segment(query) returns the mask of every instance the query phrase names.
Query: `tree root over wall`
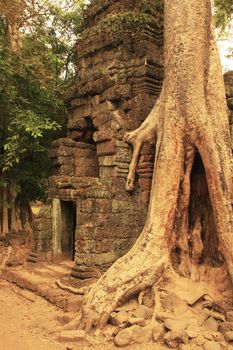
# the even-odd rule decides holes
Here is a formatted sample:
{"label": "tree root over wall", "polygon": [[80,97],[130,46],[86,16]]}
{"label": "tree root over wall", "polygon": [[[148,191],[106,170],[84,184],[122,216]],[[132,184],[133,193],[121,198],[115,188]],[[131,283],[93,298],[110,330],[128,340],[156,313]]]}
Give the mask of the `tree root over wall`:
{"label": "tree root over wall", "polygon": [[[165,60],[165,78],[160,98],[147,118],[138,129],[125,135],[125,141],[133,145],[133,155],[126,184],[126,190],[134,190],[135,170],[141,145],[146,141],[155,142],[156,150],[152,189],[146,224],[140,236],[130,251],[116,262],[98,281],[84,298],[83,306],[77,318],[70,326],[83,329],[88,333],[97,328],[102,330],[112,318],[112,313],[125,303],[136,298],[142,298],[142,292],[155,294],[154,309],[150,318],[145,318],[146,322],[144,327],[127,320],[126,325],[131,325],[130,332],[139,327],[145,329],[156,322],[156,326],[172,332],[188,329],[190,322],[176,330],[167,319],[174,318],[181,304],[190,316],[194,311],[190,310],[187,299],[178,292],[180,283],[192,293],[194,288],[200,288],[202,296],[209,294],[208,289],[212,291],[211,299],[203,302],[212,302],[207,319],[223,318],[217,321],[223,322],[224,314],[213,317],[214,307],[214,298],[219,298],[218,288],[211,286],[209,276],[212,272],[211,265],[222,275],[225,267],[229,274],[229,280],[233,282],[233,232],[231,200],[232,196],[232,170],[229,127],[223,80],[211,20],[211,5],[209,0],[183,0],[165,0],[164,24],[165,30],[164,56]],[[191,333],[183,335],[165,332],[164,338],[170,347],[176,347],[177,342],[186,345],[192,337]],[[178,307],[168,307],[169,301],[164,307],[164,299],[171,298],[176,300]],[[196,331],[204,324],[199,321]],[[158,316],[161,312],[168,312],[168,315]],[[223,284],[228,283],[226,273]],[[175,289],[173,298],[171,289]],[[131,334],[132,339],[138,338]]]}

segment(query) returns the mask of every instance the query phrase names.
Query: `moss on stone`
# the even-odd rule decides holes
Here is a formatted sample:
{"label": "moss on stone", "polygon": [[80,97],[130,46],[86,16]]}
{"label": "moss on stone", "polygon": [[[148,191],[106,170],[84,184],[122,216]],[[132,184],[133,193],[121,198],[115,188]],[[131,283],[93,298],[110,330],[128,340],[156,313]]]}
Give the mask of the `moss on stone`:
{"label": "moss on stone", "polygon": [[[94,36],[99,35],[103,38],[109,38],[114,46],[119,45],[123,40],[126,34],[136,35],[140,35],[141,31],[147,24],[149,25],[153,23],[153,27],[157,25],[158,29],[161,27],[161,22],[159,16],[155,17],[154,15],[153,18],[150,14],[137,11],[131,11],[127,12],[122,12],[105,18],[97,25],[89,29],[85,30],[82,35],[81,41],[85,42],[85,46],[88,46]],[[146,7],[144,11],[148,11],[149,7]]]}

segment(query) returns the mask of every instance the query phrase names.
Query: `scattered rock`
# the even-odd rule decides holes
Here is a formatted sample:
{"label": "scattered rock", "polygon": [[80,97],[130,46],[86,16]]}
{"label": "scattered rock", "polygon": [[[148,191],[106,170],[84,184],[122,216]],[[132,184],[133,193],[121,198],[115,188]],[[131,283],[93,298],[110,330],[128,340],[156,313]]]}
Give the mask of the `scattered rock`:
{"label": "scattered rock", "polygon": [[169,348],[177,348],[179,345],[184,344],[188,344],[188,336],[186,332],[187,331],[170,331],[165,334],[164,339]]}
{"label": "scattered rock", "polygon": [[[200,293],[196,293],[196,295],[192,295],[194,296],[188,300],[187,301],[188,305],[193,306],[197,303],[203,300],[207,295],[207,294]],[[211,296],[210,298],[212,299]]]}
{"label": "scattered rock", "polygon": [[114,344],[119,347],[123,347],[128,345],[133,342],[134,343],[143,343],[147,342],[150,338],[151,334],[151,330],[143,328],[137,325],[134,325],[119,332],[116,336],[114,340]]}
{"label": "scattered rock", "polygon": [[173,314],[169,312],[159,312],[156,314],[156,318],[159,322],[160,321],[164,322],[167,318],[172,318],[173,316]]}
{"label": "scattered rock", "polygon": [[220,344],[216,343],[218,342],[212,341],[207,341],[204,345],[204,350],[221,350],[221,348]]}
{"label": "scattered rock", "polygon": [[193,339],[192,342],[197,345],[200,346],[202,346],[206,341],[206,340],[203,335],[199,335],[198,337]]}
{"label": "scattered rock", "polygon": [[233,340],[233,331],[228,331],[226,332],[225,333],[225,337],[228,342],[232,342]]}
{"label": "scattered rock", "polygon": [[112,312],[110,315],[110,323],[113,325],[118,326],[124,323],[127,323],[128,321],[128,317],[129,319],[128,313],[124,311],[119,311],[121,312]]}
{"label": "scattered rock", "polygon": [[208,309],[204,308],[200,314],[198,316],[198,325],[201,326],[202,326],[205,321],[209,318],[210,311]]}
{"label": "scattered rock", "polygon": [[188,344],[182,344],[179,346],[179,350],[203,350],[203,347],[201,346],[195,345],[191,345],[190,343]]}
{"label": "scattered rock", "polygon": [[117,308],[116,309],[117,312],[123,311],[127,312],[136,310],[138,307],[138,303],[135,299],[131,299],[129,302]]}
{"label": "scattered rock", "polygon": [[128,345],[130,344],[132,340],[130,330],[129,332],[129,328],[126,328],[118,333],[114,339],[114,344],[119,347],[123,347]]}
{"label": "scattered rock", "polygon": [[211,309],[213,306],[213,302],[212,302],[208,300],[207,301],[203,301],[202,306],[204,308],[206,308]]}
{"label": "scattered rock", "polygon": [[179,350],[190,350],[190,345],[188,344],[182,344],[179,346]]}
{"label": "scattered rock", "polygon": [[137,309],[134,311],[133,311],[132,315],[137,318],[149,319],[151,318],[153,314],[153,310],[149,308],[144,305],[139,305]]}
{"label": "scattered rock", "polygon": [[165,329],[164,324],[157,322],[156,322],[153,327],[152,330],[152,336],[154,341],[156,342],[162,339],[165,333]]}
{"label": "scattered rock", "polygon": [[136,325],[131,327],[130,326],[131,330],[132,338],[134,342],[139,343],[147,343],[150,339],[152,335],[152,333],[151,329],[146,327],[141,327]]}
{"label": "scattered rock", "polygon": [[85,338],[85,331],[81,330],[76,330],[74,331],[62,331],[60,334],[59,340],[62,342],[74,342],[82,340],[86,339]]}
{"label": "scattered rock", "polygon": [[150,308],[152,308],[154,305],[154,294],[152,290],[151,289],[147,289],[146,292],[145,290],[141,297],[141,304],[142,304],[147,307]]}
{"label": "scattered rock", "polygon": [[209,317],[203,324],[202,326],[207,329],[214,332],[217,332],[219,325],[219,324],[213,317]]}
{"label": "scattered rock", "polygon": [[131,316],[128,318],[128,322],[132,325],[134,325],[145,326],[146,324],[146,320],[143,318],[139,318]]}
{"label": "scattered rock", "polygon": [[120,329],[124,329],[128,327],[129,326],[128,322],[126,322],[121,324],[117,327]]}
{"label": "scattered rock", "polygon": [[212,334],[213,336],[213,340],[220,343],[220,342],[224,342],[225,340],[224,336],[219,332],[216,332]]}
{"label": "scattered rock", "polygon": [[204,333],[203,331],[203,335],[205,339],[209,340],[213,340],[214,339],[213,335],[214,333],[209,331],[205,331]]}
{"label": "scattered rock", "polygon": [[189,325],[186,330],[187,333],[189,338],[197,338],[200,334],[201,331],[199,327],[191,325]]}
{"label": "scattered rock", "polygon": [[119,328],[116,326],[110,325],[112,324],[107,324],[104,329],[103,332],[103,336],[107,338],[111,338],[115,336],[116,336],[119,331]]}
{"label": "scattered rock", "polygon": [[161,297],[161,303],[163,308],[173,313],[179,310],[178,313],[183,313],[187,310],[188,306],[187,307],[187,302],[181,299],[174,293],[168,293],[170,294],[166,294]]}
{"label": "scattered rock", "polygon": [[187,325],[187,323],[186,322],[182,320],[172,319],[168,318],[170,319],[166,319],[164,323],[165,327],[169,330],[174,331],[181,331],[186,329]]}
{"label": "scattered rock", "polygon": [[188,317],[182,318],[187,323],[187,327],[189,326],[194,327],[198,327],[198,319],[193,317],[195,316],[192,314]]}
{"label": "scattered rock", "polygon": [[210,295],[206,294],[204,296],[204,300],[206,301],[210,301],[213,305],[214,301],[214,300]]}
{"label": "scattered rock", "polygon": [[229,331],[233,331],[233,322],[222,322],[224,323],[220,323],[219,326],[219,331],[224,334]]}
{"label": "scattered rock", "polygon": [[220,313],[214,311],[210,311],[209,314],[209,315],[215,319],[216,320],[218,320],[224,322],[226,321],[225,316]]}

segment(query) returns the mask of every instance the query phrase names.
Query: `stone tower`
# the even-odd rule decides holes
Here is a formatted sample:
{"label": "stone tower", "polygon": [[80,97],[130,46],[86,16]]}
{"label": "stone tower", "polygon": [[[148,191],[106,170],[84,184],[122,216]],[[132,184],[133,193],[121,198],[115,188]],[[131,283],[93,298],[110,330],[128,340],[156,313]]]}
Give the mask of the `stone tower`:
{"label": "stone tower", "polygon": [[131,149],[122,139],[124,131],[136,129],[149,113],[160,93],[163,79],[162,56],[163,30],[160,12],[160,0],[93,0],[85,13],[86,27],[75,47],[76,62],[78,70],[76,80],[67,99],[68,112],[67,137],[53,141],[50,155],[54,171],[49,182],[49,196],[52,201],[52,209],[47,221],[49,227],[46,236],[36,224],[35,237],[35,250],[40,251],[52,251],[54,258],[65,256],[76,261],[71,275],[81,278],[96,277],[129,249],[137,238],[145,222],[153,170],[154,146],[147,144],[142,147],[137,173],[136,189],[131,193],[125,192],[125,182],[131,157]]}

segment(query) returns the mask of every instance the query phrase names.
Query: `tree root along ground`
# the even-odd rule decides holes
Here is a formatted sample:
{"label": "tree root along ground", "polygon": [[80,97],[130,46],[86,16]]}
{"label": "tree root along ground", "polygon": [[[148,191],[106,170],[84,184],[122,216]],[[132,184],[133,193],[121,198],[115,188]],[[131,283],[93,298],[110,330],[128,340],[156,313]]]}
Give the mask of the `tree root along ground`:
{"label": "tree root along ground", "polygon": [[213,349],[220,350],[233,349],[232,343],[233,339],[233,315],[231,283],[228,275],[224,266],[216,268],[206,266],[202,266],[193,272],[192,278],[182,277],[168,271],[164,274],[162,279],[153,287],[145,290],[133,296],[126,302],[116,307],[115,311],[110,314],[110,318],[107,325],[100,330],[93,330],[90,339],[106,343],[107,339],[111,344],[113,340],[115,345],[128,349],[135,348],[140,343],[143,350],[145,350],[150,343],[154,350],[161,349],[175,348],[181,350],[204,350]]}
{"label": "tree root along ground", "polygon": [[[93,345],[85,342],[73,343],[65,343],[57,340],[60,331],[61,325],[56,319],[65,315],[65,314],[41,298],[12,284],[0,279],[0,350],[47,350],[94,350],[92,349],[111,350],[116,349],[116,347],[107,343],[104,345],[101,340]],[[145,344],[144,350],[161,350],[164,348],[158,347],[153,344]],[[141,350],[141,345],[134,345],[127,348],[131,350]]]}

